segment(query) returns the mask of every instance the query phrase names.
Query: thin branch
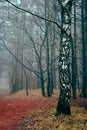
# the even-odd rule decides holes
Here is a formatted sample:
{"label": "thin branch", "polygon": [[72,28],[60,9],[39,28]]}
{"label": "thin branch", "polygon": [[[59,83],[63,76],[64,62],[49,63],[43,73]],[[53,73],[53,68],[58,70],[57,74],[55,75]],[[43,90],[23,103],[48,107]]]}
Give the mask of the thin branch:
{"label": "thin branch", "polygon": [[16,8],[22,11],[30,14],[43,20],[56,24],[60,29],[64,31],[60,25],[56,22],[52,20],[45,18],[37,14],[33,13],[30,11],[17,6],[15,4],[8,0],[4,0],[9,3]]}
{"label": "thin branch", "polygon": [[3,44],[6,49],[15,59],[21,66],[32,72],[37,76],[40,78],[40,73],[33,69],[33,70],[28,67],[21,62],[15,55],[11,50],[10,52],[10,50],[5,43],[4,39],[3,41],[2,39],[3,43]]}

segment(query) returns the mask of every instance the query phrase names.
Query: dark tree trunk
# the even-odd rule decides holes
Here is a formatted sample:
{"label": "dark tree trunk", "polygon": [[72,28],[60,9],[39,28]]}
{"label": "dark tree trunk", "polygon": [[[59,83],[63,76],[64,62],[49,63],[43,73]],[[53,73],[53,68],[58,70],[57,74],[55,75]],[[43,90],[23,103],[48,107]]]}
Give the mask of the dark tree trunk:
{"label": "dark tree trunk", "polygon": [[[81,3],[82,7],[81,11],[82,23],[82,97],[84,97],[85,99],[86,95],[86,91],[87,79],[86,72],[87,68],[86,59],[86,44],[87,40],[86,42],[85,31],[85,24],[84,20],[85,16],[85,4],[86,4],[84,0],[82,0],[82,5]],[[86,15],[87,15],[87,14],[86,13]]]}
{"label": "dark tree trunk", "polygon": [[60,88],[60,93],[59,100],[58,102],[55,116],[57,116],[61,114],[62,113],[66,115],[70,115],[71,114],[70,105],[71,88],[70,67],[70,58],[69,60],[70,55],[70,51],[71,37],[71,14],[72,0],[64,0],[66,1],[60,0],[61,4],[61,14],[62,26],[63,30],[61,32],[61,39],[60,48],[59,63],[59,72]]}
{"label": "dark tree trunk", "polygon": [[74,42],[72,40],[72,88],[73,98],[76,99],[76,75],[75,66],[75,62],[74,49]]}
{"label": "dark tree trunk", "polygon": [[72,86],[73,98],[76,99],[76,83],[77,71],[76,58],[76,0],[74,0],[74,42],[72,44]]}
{"label": "dark tree trunk", "polygon": [[[47,93],[48,97],[51,97],[53,92],[53,78],[52,65],[51,60],[52,62],[52,49],[51,51],[52,47],[52,41],[53,43],[52,38],[52,28],[51,30],[52,24],[49,22],[45,21],[45,24],[47,32],[46,40],[47,52],[47,79],[48,77],[47,82]],[[49,1],[45,0],[45,18],[48,18],[48,20],[50,16],[50,12],[48,7],[50,7]]]}
{"label": "dark tree trunk", "polygon": [[25,83],[26,81],[26,95],[28,96],[29,95],[28,92],[28,85],[29,87],[28,82],[28,78],[25,68],[23,68],[25,76],[25,81],[26,79]]}
{"label": "dark tree trunk", "polygon": [[44,79],[42,73],[41,75],[41,79],[40,77],[41,83],[42,96],[45,96],[45,92],[44,83]]}
{"label": "dark tree trunk", "polygon": [[[40,75],[41,87],[42,96],[45,96],[45,92],[44,81],[43,69],[42,68],[41,60],[40,60],[39,61],[39,65],[40,71]],[[41,55],[40,54],[40,59],[41,59]]]}
{"label": "dark tree trunk", "polygon": [[[86,91],[87,89],[87,1],[85,0],[85,49],[86,61],[86,73],[85,71],[86,75],[85,74],[86,77]],[[87,94],[86,92],[86,96],[87,98]]]}

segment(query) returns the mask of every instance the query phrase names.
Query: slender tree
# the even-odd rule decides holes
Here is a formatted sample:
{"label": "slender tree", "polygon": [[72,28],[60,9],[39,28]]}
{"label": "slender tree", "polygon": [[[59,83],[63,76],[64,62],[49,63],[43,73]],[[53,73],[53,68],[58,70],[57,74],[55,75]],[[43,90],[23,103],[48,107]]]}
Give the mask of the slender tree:
{"label": "slender tree", "polygon": [[86,91],[87,79],[86,72],[87,68],[86,59],[86,41],[87,43],[86,38],[86,36],[85,33],[86,35],[85,30],[85,0],[82,0],[81,3],[81,8],[82,6],[81,10],[81,14],[82,26],[82,97],[86,97]]}
{"label": "slender tree", "polygon": [[76,58],[76,0],[74,0],[74,38],[71,48],[72,46],[72,88],[73,92],[72,90],[73,94],[73,98],[76,99],[76,83],[77,71]]}

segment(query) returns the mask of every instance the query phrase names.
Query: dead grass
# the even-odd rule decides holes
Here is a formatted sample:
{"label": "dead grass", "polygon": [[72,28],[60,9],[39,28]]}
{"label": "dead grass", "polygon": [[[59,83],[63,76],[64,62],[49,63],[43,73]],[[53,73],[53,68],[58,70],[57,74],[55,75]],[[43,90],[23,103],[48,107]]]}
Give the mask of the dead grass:
{"label": "dead grass", "polygon": [[24,121],[22,125],[22,130],[87,130],[87,110],[85,110],[85,109],[81,107],[75,106],[72,105],[71,109],[72,113],[71,116],[60,115],[59,117],[55,117],[54,115],[56,106],[54,105],[53,107],[52,105],[48,107],[47,108],[38,110],[37,112],[35,111],[28,115],[26,119]]}
{"label": "dead grass", "polygon": [[[87,103],[87,99],[79,98],[78,96],[77,100],[73,100],[72,98],[71,103],[71,110],[72,114],[70,116],[60,115],[59,117],[55,117],[54,115],[56,110],[57,100],[59,92],[58,90],[55,90],[53,95],[52,98],[49,98],[50,102],[49,106],[45,108],[41,109],[38,109],[36,112],[35,110],[30,113],[27,116],[20,125],[20,129],[25,130],[87,130],[87,109],[84,108],[86,107],[84,107]],[[30,90],[30,95],[33,96],[41,96],[41,94],[40,90]],[[49,99],[45,99],[46,101]]]}

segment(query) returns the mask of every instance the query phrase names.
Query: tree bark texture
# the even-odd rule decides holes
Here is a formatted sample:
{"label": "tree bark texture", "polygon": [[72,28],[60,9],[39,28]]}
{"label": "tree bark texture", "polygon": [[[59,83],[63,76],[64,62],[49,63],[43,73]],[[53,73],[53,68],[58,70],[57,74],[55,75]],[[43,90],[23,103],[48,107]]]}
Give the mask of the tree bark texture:
{"label": "tree bark texture", "polygon": [[70,89],[71,91],[71,85],[70,70],[70,58],[69,60],[70,52],[71,36],[71,14],[72,0],[60,0],[61,4],[61,16],[62,28],[63,28],[61,32],[61,37],[60,48],[59,63],[59,72],[60,88],[60,93],[59,100],[58,102],[55,116],[57,116],[61,114],[61,113],[66,115],[70,115],[71,114],[70,107],[70,98],[71,94]]}

